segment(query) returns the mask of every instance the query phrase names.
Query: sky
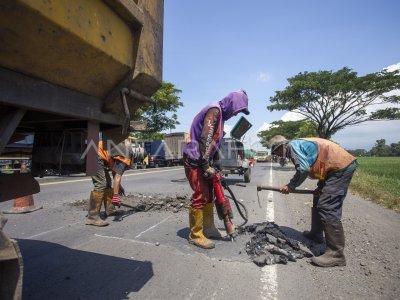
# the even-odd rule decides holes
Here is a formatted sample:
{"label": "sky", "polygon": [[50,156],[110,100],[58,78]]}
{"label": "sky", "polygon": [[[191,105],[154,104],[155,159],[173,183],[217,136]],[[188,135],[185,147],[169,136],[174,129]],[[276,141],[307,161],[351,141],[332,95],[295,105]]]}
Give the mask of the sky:
{"label": "sky", "polygon": [[[389,66],[400,67],[400,0],[338,0],[332,1],[310,0],[245,0],[165,0],[164,13],[163,80],[171,82],[183,92],[179,95],[185,106],[178,110],[178,118],[181,124],[173,131],[188,131],[194,115],[209,103],[220,100],[230,92],[243,89],[248,93],[250,115],[245,117],[254,125],[244,139],[246,146],[258,150],[262,149],[257,137],[257,132],[268,127],[271,122],[279,120],[291,120],[292,113],[285,111],[268,111],[269,99],[279,90],[283,90],[288,84],[287,79],[305,71],[331,70],[336,71],[346,66],[357,72],[359,76],[379,71]],[[331,138],[347,149],[370,149],[378,139],[385,138],[387,144],[400,141],[400,121],[374,121],[351,127],[338,132]],[[224,130],[228,132],[238,120],[239,116],[227,121]]]}

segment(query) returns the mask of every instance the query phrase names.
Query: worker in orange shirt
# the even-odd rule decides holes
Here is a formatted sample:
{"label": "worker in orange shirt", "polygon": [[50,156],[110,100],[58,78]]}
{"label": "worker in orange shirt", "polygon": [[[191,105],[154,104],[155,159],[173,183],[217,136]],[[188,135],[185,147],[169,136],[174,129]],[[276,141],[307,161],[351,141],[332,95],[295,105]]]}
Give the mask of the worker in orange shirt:
{"label": "worker in orange shirt", "polygon": [[[132,148],[129,140],[127,139],[119,144],[114,146],[110,151],[103,145],[103,141],[100,141],[98,145],[98,167],[96,175],[92,176],[92,180],[94,188],[90,195],[88,215],[86,222],[86,225],[100,226],[107,226],[109,223],[101,219],[99,215],[102,204],[104,202],[105,212],[107,216],[115,215],[117,211],[115,207],[121,205],[119,196],[126,194],[121,184],[121,179],[125,170],[130,168],[132,156]],[[112,172],[113,180],[111,180],[110,171]]]}

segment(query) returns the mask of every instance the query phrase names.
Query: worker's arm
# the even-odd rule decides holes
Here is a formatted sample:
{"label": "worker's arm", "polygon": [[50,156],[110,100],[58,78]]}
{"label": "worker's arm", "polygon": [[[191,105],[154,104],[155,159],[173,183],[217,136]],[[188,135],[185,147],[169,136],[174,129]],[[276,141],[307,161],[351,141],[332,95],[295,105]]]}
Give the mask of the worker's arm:
{"label": "worker's arm", "polygon": [[120,194],[121,179],[124,172],[128,165],[118,159],[114,159],[114,165],[112,169],[113,175],[113,198],[112,203],[115,205],[120,205],[119,192]]}
{"label": "worker's arm", "polygon": [[211,157],[211,153],[215,146],[216,142],[214,139],[214,134],[218,127],[220,115],[220,112],[218,108],[211,108],[206,114],[204,119],[203,128],[199,141],[199,145],[201,156],[201,161],[202,167],[204,171],[208,170],[210,167],[209,165]]}
{"label": "worker's arm", "polygon": [[291,160],[295,167],[296,171],[294,175],[291,179],[289,183],[281,188],[281,192],[284,194],[287,194],[294,190],[304,182],[308,175],[308,169],[307,164],[301,161],[293,150],[293,149],[290,144],[288,144],[286,150],[286,158],[287,156]]}

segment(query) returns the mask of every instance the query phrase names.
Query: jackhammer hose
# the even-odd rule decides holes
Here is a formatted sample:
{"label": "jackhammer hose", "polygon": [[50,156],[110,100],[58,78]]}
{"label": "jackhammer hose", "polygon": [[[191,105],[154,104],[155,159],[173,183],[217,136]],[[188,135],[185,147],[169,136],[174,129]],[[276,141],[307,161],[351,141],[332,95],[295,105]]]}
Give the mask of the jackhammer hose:
{"label": "jackhammer hose", "polygon": [[234,202],[237,209],[240,215],[244,221],[245,222],[238,226],[240,227],[243,226],[248,222],[248,213],[247,209],[243,203],[239,202],[236,198],[234,194],[228,185],[224,185],[224,188],[229,192],[230,196],[230,197]]}

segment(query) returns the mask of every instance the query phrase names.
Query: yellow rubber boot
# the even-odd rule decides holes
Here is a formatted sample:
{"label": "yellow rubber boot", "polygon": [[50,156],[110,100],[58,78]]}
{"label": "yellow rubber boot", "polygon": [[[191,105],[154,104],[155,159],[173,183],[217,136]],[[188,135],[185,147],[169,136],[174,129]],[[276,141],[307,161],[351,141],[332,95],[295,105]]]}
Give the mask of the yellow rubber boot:
{"label": "yellow rubber boot", "polygon": [[113,190],[112,188],[108,188],[106,189],[105,189],[103,201],[104,201],[105,212],[107,216],[114,216],[117,214],[117,210],[113,204],[112,206]]}
{"label": "yellow rubber boot", "polygon": [[92,191],[90,195],[88,216],[86,221],[86,225],[101,226],[106,226],[110,224],[106,222],[101,219],[99,215],[104,195],[104,192],[98,192]]}
{"label": "yellow rubber boot", "polygon": [[204,208],[202,209],[196,209],[191,207],[189,211],[189,224],[190,226],[189,243],[193,244],[201,248],[207,249],[211,249],[215,247],[215,244],[211,241],[206,238],[203,233],[203,224]]}
{"label": "yellow rubber boot", "polygon": [[226,232],[224,231],[220,231],[220,230],[216,228],[214,221],[214,205],[213,203],[209,203],[204,207],[203,226],[203,232],[205,237],[210,238],[221,238],[226,237]]}

